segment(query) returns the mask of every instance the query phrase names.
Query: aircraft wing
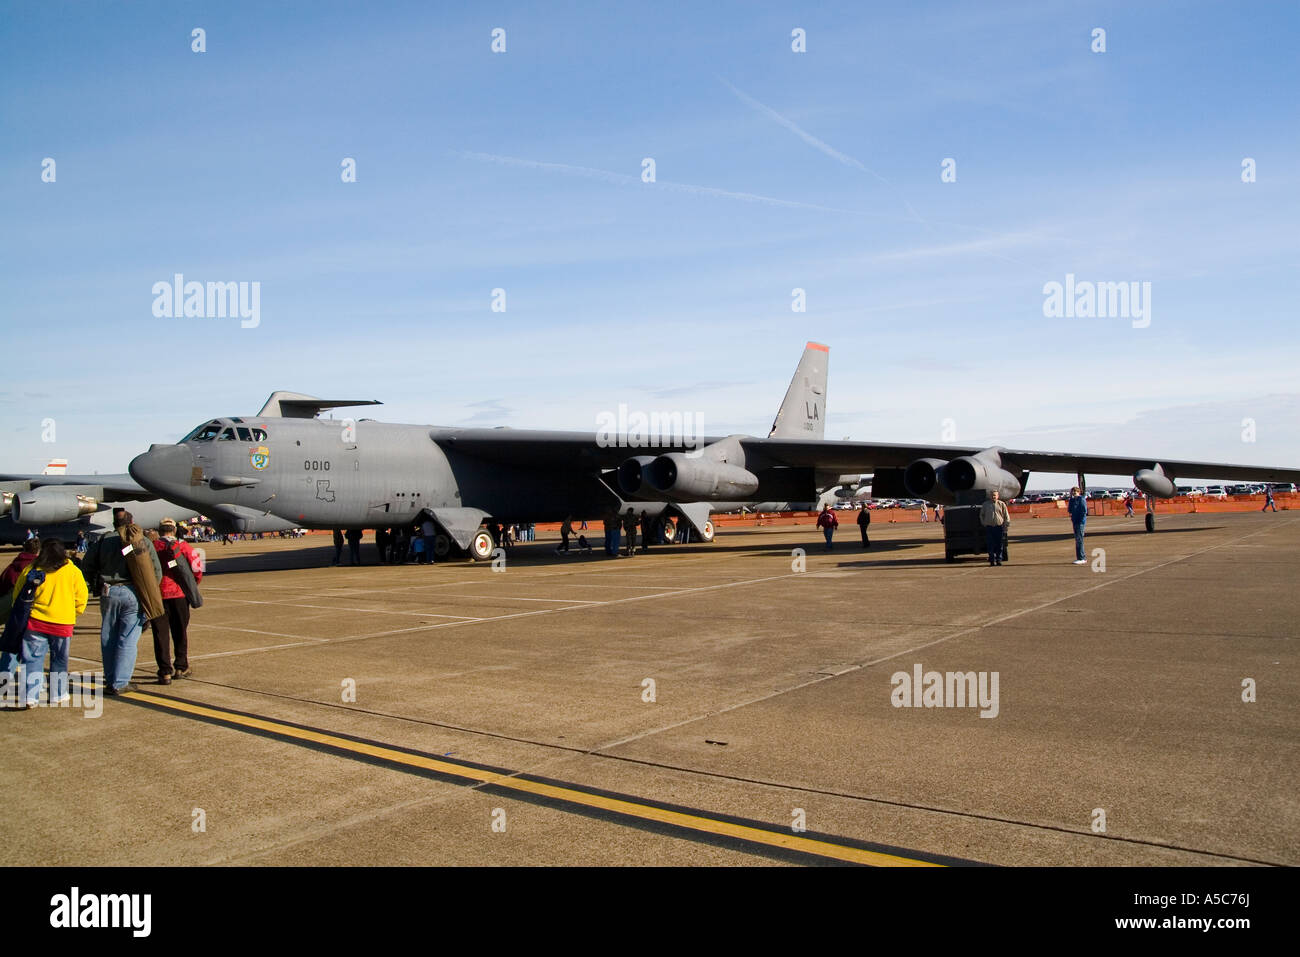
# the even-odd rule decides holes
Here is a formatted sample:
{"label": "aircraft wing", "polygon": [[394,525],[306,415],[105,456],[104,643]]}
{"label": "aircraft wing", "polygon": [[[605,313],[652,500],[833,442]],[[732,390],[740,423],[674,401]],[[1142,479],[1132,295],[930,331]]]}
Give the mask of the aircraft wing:
{"label": "aircraft wing", "polygon": [[[601,469],[614,468],[633,455],[657,455],[687,449],[683,442],[653,444],[600,441],[595,434],[584,432],[556,432],[527,430],[434,428],[429,437],[444,448],[506,465]],[[982,453],[983,447],[853,442],[810,439],[739,437],[750,468],[789,467],[841,473],[870,472],[878,468],[902,468],[923,457],[945,460]],[[1029,472],[1128,475],[1160,465],[1166,475],[1179,479],[1209,479],[1300,483],[1300,469],[1227,463],[1212,463],[1148,457],[1111,456],[998,448],[1003,462]],[[702,437],[701,444],[712,444],[724,437]]]}
{"label": "aircraft wing", "polygon": [[[1166,475],[1179,479],[1196,478],[1268,482],[1300,482],[1300,470],[1269,466],[1199,462],[1149,457],[1111,456],[998,448],[1002,459],[1028,472],[1075,473],[1122,475],[1161,465]],[[946,460],[980,453],[983,449],[975,447],[931,446],[922,445],[747,438],[740,440],[748,455],[755,452],[775,465],[795,467],[814,467],[820,470],[869,471],[875,468],[904,467],[917,459],[926,458]]]}
{"label": "aircraft wing", "polygon": [[157,499],[157,495],[145,489],[128,474],[57,475],[0,473],[0,489],[7,491],[24,491],[49,486],[70,486],[88,490],[81,494],[88,494],[102,501],[143,501]]}

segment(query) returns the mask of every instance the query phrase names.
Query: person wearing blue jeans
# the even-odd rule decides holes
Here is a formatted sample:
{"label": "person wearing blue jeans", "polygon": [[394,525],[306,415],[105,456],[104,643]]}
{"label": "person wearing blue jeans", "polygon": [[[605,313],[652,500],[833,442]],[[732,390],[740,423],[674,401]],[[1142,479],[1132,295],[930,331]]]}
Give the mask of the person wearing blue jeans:
{"label": "person wearing blue jeans", "polygon": [[1073,564],[1087,564],[1084,552],[1084,536],[1087,513],[1086,501],[1081,494],[1079,487],[1072,487],[1067,507],[1073,527],[1075,542],[1076,558]]}
{"label": "person wearing blue jeans", "polygon": [[50,704],[56,704],[68,699],[70,694],[68,680],[69,638],[52,636],[33,631],[29,628],[22,638],[20,659],[25,676],[26,690],[26,701],[29,706],[35,706],[39,700],[44,679],[44,665],[47,652],[50,658],[48,699]]}
{"label": "person wearing blue jeans", "polygon": [[101,647],[106,689],[112,689],[111,693],[123,690],[129,683],[136,663],[139,640],[147,618],[132,587],[122,584],[109,586],[107,595],[100,598],[101,620]]}
{"label": "person wearing blue jeans", "polygon": [[[114,534],[103,536],[87,553],[84,570],[86,578],[100,595],[101,624],[101,646],[105,677],[105,695],[137,690],[130,680],[135,666],[140,635],[148,616],[129,571],[124,553],[138,547],[149,556],[155,582],[161,582],[162,570],[155,548],[142,536],[130,513],[124,509],[114,509]],[[160,592],[153,600],[162,605]],[[128,549],[123,542],[134,543]]]}
{"label": "person wearing blue jeans", "polygon": [[1003,563],[1002,554],[1003,530],[1009,521],[1009,513],[997,490],[991,490],[987,499],[980,506],[980,522],[984,529],[986,540],[986,549],[989,566],[999,566]]}

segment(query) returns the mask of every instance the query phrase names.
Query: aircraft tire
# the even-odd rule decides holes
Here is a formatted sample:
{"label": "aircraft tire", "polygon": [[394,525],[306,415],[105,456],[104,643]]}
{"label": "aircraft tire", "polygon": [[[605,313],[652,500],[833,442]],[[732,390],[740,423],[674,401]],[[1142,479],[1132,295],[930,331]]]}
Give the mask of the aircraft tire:
{"label": "aircraft tire", "polygon": [[453,543],[451,537],[441,532],[435,535],[433,545],[433,554],[436,559],[441,560],[447,559],[452,554]]}
{"label": "aircraft tire", "polygon": [[715,531],[714,526],[711,520],[707,520],[704,525],[701,531],[701,537],[706,542],[713,542]]}
{"label": "aircraft tire", "polygon": [[488,531],[480,529],[471,540],[468,551],[468,555],[471,561],[485,561],[490,559],[496,547],[491,535]]}

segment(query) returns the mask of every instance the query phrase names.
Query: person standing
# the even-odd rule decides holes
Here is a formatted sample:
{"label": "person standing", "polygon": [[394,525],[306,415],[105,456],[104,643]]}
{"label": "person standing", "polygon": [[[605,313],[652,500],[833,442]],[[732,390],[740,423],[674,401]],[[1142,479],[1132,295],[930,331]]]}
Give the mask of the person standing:
{"label": "person standing", "polygon": [[567,515],[560,528],[561,541],[561,545],[556,548],[557,554],[561,552],[568,554],[569,550],[569,539],[573,533],[572,519]]}
{"label": "person standing", "polygon": [[[11,594],[16,583],[26,569],[30,567],[40,552],[41,542],[39,538],[25,540],[20,551],[0,575],[0,628],[7,620],[13,603]],[[19,660],[19,650],[13,651],[0,651],[0,673],[12,674]]]}
{"label": "person standing", "polygon": [[634,556],[636,551],[637,529],[638,521],[636,516],[632,507],[629,507],[626,512],[623,518],[623,530],[627,537],[627,550],[626,555],[630,557]]}
{"label": "person standing", "polygon": [[[105,693],[111,695],[138,690],[131,680],[138,651],[138,643],[144,623],[150,619],[149,611],[155,603],[161,615],[161,593],[159,585],[163,576],[156,550],[144,538],[129,511],[122,510],[114,516],[116,523],[113,533],[104,535],[87,554],[85,578],[100,595],[101,623],[101,647],[105,677]],[[152,568],[153,582],[143,577],[137,582],[129,564],[131,556],[148,555]]]}
{"label": "person standing", "polygon": [[860,509],[857,518],[857,523],[860,529],[862,541],[862,546],[865,550],[870,548],[868,532],[871,519],[869,510],[864,505]]}
{"label": "person standing", "polygon": [[1002,562],[1003,526],[1007,524],[1009,517],[1005,503],[1000,500],[998,491],[993,490],[982,504],[980,510],[980,521],[985,530],[988,561],[990,566],[1000,566]]}
{"label": "person standing", "polygon": [[361,566],[361,560],[360,547],[363,536],[363,530],[358,528],[353,529],[348,529],[345,534],[349,549],[350,564],[353,566]]}
{"label": "person standing", "polygon": [[1134,511],[1133,506],[1134,496],[1132,490],[1131,490],[1126,493],[1124,500],[1126,511],[1125,517],[1134,517]]}
{"label": "person standing", "polygon": [[[172,518],[164,518],[159,526],[160,538],[154,542],[163,571],[160,588],[165,614],[151,621],[155,658],[158,669],[158,684],[171,685],[172,677],[189,678],[192,674],[188,656],[188,626],[190,619],[190,603],[180,583],[181,579],[176,564],[183,561],[188,563],[196,584],[202,580],[203,568],[193,548],[177,536],[177,524]],[[175,650],[174,663],[172,655],[173,645]]]}
{"label": "person standing", "polygon": [[23,572],[36,560],[41,549],[42,541],[38,538],[25,540],[20,551],[0,575],[0,589],[11,591]]}
{"label": "person standing", "polygon": [[[1074,533],[1076,558],[1073,564],[1079,565],[1087,563],[1084,552],[1084,537],[1087,514],[1086,502],[1078,487],[1072,487],[1067,506]],[[1129,510],[1131,515],[1131,501]]]}
{"label": "person standing", "polygon": [[929,519],[929,514],[928,503],[922,501],[921,510],[921,514],[920,518],[922,523],[928,523]]}
{"label": "person standing", "polygon": [[424,556],[425,563],[433,563],[435,555],[435,539],[437,532],[435,525],[430,518],[426,515],[421,522],[420,529],[424,544],[423,550]]}
{"label": "person standing", "polygon": [[822,529],[825,538],[827,551],[832,550],[832,540],[834,531],[838,524],[838,520],[828,503],[823,509],[817,520],[817,526]]}
{"label": "person standing", "polygon": [[1273,491],[1271,487],[1267,486],[1265,488],[1265,493],[1266,497],[1264,506],[1260,511],[1266,511],[1271,507],[1274,512],[1277,511],[1274,500]]}
{"label": "person standing", "polygon": [[339,566],[341,562],[342,551],[344,546],[344,536],[341,528],[335,528],[332,533],[333,543],[335,551],[331,566]]}
{"label": "person standing", "polygon": [[46,653],[50,655],[49,704],[56,704],[69,699],[68,674],[69,646],[76,620],[87,608],[88,588],[80,569],[69,560],[62,542],[52,538],[43,541],[38,557],[20,574],[12,593],[18,595],[33,570],[40,570],[45,578],[36,588],[28,622],[22,637],[19,658],[26,685],[24,702],[28,708],[39,703],[44,674]]}

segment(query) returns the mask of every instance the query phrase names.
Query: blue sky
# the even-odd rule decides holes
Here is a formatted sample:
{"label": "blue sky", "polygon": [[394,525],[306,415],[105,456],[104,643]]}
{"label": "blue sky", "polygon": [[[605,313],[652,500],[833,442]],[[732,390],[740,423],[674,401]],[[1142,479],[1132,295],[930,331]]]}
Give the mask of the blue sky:
{"label": "blue sky", "polygon": [[[1293,4],[1148,3],[682,4],[0,4],[0,307],[8,372],[0,397],[4,471],[36,470],[50,456],[68,457],[73,471],[119,471],[152,441],[174,441],[207,416],[255,412],[273,389],[385,401],[377,416],[396,421],[594,430],[597,413],[618,407],[697,413],[710,433],[765,433],[806,340],[831,345],[828,437],[933,443],[951,418],[958,443],[1300,465],[1297,308],[1300,292],[1299,8]],[[243,330],[236,319],[155,318],[152,285],[180,271],[188,280],[260,282],[261,325]],[[1150,327],[1121,318],[1045,318],[1043,285],[1071,274],[1088,281],[1152,283]],[[342,158],[356,159],[357,183],[340,182]],[[940,182],[940,162],[955,159],[957,182]],[[1256,160],[1257,182],[1241,182],[1242,158]],[[506,29],[506,53],[490,51],[493,28]],[[207,52],[191,52],[192,28],[205,29]],[[1106,29],[1106,53],[1091,52],[1093,28]],[[655,159],[657,183],[641,182],[643,158]],[[793,28],[806,30],[807,53],[791,51]],[[793,288],[806,290],[807,312],[791,311]],[[491,311],[492,289],[506,289],[506,312]],[[43,158],[56,160],[56,182],[41,182]],[[1257,441],[1242,442],[1242,418],[1255,419]],[[41,442],[44,418],[56,420],[56,442]]]}

